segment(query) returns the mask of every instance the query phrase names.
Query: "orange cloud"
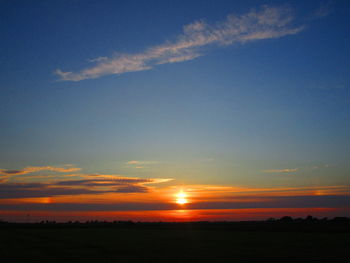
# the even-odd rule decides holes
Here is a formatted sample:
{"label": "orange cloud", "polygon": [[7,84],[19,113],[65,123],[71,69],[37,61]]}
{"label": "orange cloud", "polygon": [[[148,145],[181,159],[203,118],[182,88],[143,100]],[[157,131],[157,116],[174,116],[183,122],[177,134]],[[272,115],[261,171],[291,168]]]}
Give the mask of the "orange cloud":
{"label": "orange cloud", "polygon": [[159,163],[155,161],[144,161],[132,160],[125,163],[129,166],[127,167],[139,169],[148,168],[148,167],[144,165],[153,165]]}

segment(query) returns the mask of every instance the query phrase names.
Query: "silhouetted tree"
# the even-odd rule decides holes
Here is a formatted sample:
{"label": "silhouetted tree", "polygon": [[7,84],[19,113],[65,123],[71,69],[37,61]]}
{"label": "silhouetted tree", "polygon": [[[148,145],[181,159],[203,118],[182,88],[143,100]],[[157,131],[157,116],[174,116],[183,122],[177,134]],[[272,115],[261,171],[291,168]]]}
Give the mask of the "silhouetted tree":
{"label": "silhouetted tree", "polygon": [[279,221],[287,223],[289,222],[293,222],[293,218],[289,216],[286,216],[282,217]]}

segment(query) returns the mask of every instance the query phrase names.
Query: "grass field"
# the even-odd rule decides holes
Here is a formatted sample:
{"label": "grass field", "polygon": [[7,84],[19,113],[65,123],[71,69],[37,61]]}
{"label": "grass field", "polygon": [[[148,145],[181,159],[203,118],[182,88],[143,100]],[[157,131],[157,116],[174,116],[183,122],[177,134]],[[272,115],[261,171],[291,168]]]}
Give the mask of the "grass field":
{"label": "grass field", "polygon": [[0,228],[0,254],[2,263],[21,262],[25,263],[30,262],[94,262],[98,263],[109,262],[233,262],[260,261],[264,259],[276,261],[315,262],[339,262],[343,255],[347,258],[350,245],[350,233],[334,232],[311,232],[251,231],[240,231],[223,228],[216,228],[208,229],[188,225],[177,227],[145,227],[141,228],[133,227],[94,227],[44,228],[40,227],[22,228]]}

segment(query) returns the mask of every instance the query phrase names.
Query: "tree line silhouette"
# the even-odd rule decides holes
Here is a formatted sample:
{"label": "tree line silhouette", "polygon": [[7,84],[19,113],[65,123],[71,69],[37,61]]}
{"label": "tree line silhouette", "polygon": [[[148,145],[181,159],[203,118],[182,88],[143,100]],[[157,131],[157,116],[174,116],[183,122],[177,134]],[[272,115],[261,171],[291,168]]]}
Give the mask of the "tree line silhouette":
{"label": "tree line silhouette", "polygon": [[317,218],[310,215],[304,218],[293,218],[289,216],[284,216],[280,218],[270,218],[266,220],[258,221],[209,221],[187,222],[154,222],[114,221],[89,220],[84,222],[76,221],[59,222],[46,220],[32,223],[19,223],[0,220],[0,228],[74,228],[90,228],[94,227],[103,228],[107,227],[120,228],[155,228],[159,229],[174,228],[184,228],[217,229],[240,231],[288,231],[317,232],[321,231],[340,232],[350,232],[350,218],[346,217],[322,218]]}

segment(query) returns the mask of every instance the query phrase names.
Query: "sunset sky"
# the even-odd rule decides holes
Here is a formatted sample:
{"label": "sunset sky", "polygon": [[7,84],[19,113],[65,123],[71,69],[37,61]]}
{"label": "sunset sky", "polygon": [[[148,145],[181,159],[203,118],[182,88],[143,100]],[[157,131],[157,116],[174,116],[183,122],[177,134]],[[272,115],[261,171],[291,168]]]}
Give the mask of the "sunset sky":
{"label": "sunset sky", "polygon": [[310,214],[319,217],[350,216],[350,2],[346,0],[322,1],[226,1],[222,0],[154,1],[90,1],[86,0],[34,1],[0,1],[0,95],[0,220],[21,221],[56,220],[124,220],[147,221],[246,220],[285,216],[303,217]]}

